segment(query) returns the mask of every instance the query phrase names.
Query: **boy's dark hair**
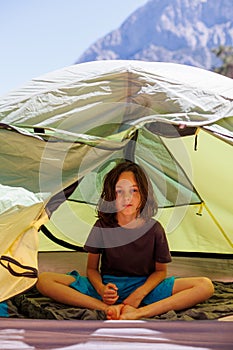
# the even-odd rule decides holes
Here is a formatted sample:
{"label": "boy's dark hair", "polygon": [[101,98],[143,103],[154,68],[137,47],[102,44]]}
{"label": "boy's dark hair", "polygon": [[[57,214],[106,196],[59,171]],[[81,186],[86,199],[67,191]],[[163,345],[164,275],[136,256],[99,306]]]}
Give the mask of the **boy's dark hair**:
{"label": "boy's dark hair", "polygon": [[157,203],[155,199],[153,190],[151,182],[147,175],[141,167],[135,163],[130,161],[126,161],[118,164],[105,176],[102,193],[99,201],[97,206],[97,210],[98,218],[103,220],[107,225],[113,225],[117,223],[116,214],[116,209],[115,204],[116,196],[115,187],[121,173],[126,172],[132,172],[138,185],[139,190],[141,197],[141,201],[139,210],[140,212],[140,216],[147,220],[156,214],[158,208]]}

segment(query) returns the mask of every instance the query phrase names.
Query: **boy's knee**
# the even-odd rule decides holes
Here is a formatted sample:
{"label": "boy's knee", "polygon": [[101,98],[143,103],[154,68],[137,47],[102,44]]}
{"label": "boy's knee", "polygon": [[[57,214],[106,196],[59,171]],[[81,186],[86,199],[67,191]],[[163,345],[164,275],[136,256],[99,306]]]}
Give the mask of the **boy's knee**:
{"label": "boy's knee", "polygon": [[49,273],[47,272],[42,272],[44,273],[40,273],[38,277],[37,284],[36,282],[36,287],[40,293],[41,292],[43,294],[45,292],[47,283],[49,279]]}
{"label": "boy's knee", "polygon": [[211,280],[207,277],[202,277],[200,280],[200,285],[203,290],[203,291],[206,295],[207,298],[211,297],[213,295],[214,291],[214,286]]}

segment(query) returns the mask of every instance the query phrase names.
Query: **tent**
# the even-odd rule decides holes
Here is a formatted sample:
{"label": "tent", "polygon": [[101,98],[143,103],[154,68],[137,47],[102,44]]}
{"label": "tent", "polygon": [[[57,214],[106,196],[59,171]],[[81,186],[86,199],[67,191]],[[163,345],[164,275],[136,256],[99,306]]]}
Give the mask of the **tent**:
{"label": "tent", "polygon": [[0,99],[0,250],[0,270],[1,290],[0,301],[28,288],[35,283],[37,272],[37,251],[69,249],[81,249],[95,219],[95,206],[98,200],[104,175],[121,159],[130,159],[142,165],[152,180],[159,207],[157,218],[165,227],[172,252],[233,254],[233,227],[232,223],[233,191],[232,181],[233,163],[233,80],[208,71],[193,67],[170,63],[115,60],[90,62],[66,67],[32,80],[20,89],[11,92]]}

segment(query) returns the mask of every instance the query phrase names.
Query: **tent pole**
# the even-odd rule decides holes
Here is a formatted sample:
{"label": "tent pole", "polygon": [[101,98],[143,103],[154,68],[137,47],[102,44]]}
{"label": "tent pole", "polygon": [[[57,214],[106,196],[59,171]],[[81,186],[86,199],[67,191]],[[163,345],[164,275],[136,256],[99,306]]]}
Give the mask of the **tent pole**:
{"label": "tent pole", "polygon": [[203,205],[211,217],[214,222],[217,226],[224,237],[226,241],[227,241],[231,248],[233,248],[233,244],[229,237],[228,237],[226,233],[215,217],[207,206],[205,202],[203,202]]}

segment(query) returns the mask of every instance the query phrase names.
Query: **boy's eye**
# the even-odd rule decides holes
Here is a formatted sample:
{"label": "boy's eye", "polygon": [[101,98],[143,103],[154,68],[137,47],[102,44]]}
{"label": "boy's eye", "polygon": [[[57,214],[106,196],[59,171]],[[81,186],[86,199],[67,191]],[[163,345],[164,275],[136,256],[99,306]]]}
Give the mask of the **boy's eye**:
{"label": "boy's eye", "polygon": [[[134,188],[130,189],[128,193],[132,194],[137,193],[138,193],[138,189],[137,188]],[[117,189],[116,192],[117,195],[123,195],[124,191],[121,189]]]}
{"label": "boy's eye", "polygon": [[122,190],[118,189],[116,190],[116,194],[120,195],[121,193],[122,195]]}

